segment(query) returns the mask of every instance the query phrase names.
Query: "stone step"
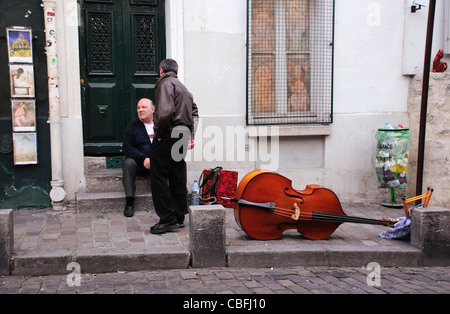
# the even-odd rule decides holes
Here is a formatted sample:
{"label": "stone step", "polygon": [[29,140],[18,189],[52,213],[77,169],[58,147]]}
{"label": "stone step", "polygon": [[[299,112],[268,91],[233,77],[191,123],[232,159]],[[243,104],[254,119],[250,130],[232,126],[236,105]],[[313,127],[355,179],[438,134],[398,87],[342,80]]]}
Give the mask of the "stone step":
{"label": "stone step", "polygon": [[[121,169],[95,169],[86,171],[86,192],[120,192],[124,191],[122,180],[123,178],[123,174]],[[149,177],[138,176],[136,182],[136,190],[149,190],[150,186]]]}
{"label": "stone step", "polygon": [[[76,202],[77,212],[123,212],[126,203],[125,194],[123,191],[114,191],[112,192],[99,192],[77,193],[76,198]],[[136,190],[136,197],[134,207],[136,212],[144,210],[148,211],[154,209],[151,191],[149,190]]]}
{"label": "stone step", "polygon": [[[112,168],[107,167],[106,157],[85,157],[85,166],[86,188],[83,192],[77,193],[75,197],[77,212],[123,212],[125,205],[125,194],[122,181],[123,177],[122,169]],[[134,206],[136,211],[146,211],[154,209],[150,187],[149,177],[138,176],[136,180],[136,197]]]}

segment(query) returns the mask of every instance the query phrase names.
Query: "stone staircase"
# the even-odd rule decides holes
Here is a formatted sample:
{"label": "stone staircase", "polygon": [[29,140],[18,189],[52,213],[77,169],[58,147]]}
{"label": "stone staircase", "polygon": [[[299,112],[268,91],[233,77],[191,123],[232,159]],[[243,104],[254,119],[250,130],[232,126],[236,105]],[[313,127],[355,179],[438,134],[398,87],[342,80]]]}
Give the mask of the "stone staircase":
{"label": "stone staircase", "polygon": [[[122,182],[122,169],[119,167],[108,168],[108,164],[105,157],[85,157],[85,165],[86,187],[85,191],[77,193],[75,198],[76,204],[76,208],[78,212],[120,212],[124,210],[125,204],[125,194]],[[154,209],[150,188],[149,177],[138,177],[136,183],[136,188],[135,211],[146,210],[146,211]]]}

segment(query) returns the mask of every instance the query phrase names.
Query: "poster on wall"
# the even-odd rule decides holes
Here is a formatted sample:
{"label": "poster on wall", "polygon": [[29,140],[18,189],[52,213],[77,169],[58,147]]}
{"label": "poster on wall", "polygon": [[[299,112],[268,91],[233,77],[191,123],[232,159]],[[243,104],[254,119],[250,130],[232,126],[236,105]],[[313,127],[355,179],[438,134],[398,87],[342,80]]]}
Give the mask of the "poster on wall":
{"label": "poster on wall", "polygon": [[17,99],[12,99],[11,104],[12,120],[13,132],[32,132],[36,131],[36,115],[35,100]]}
{"label": "poster on wall", "polygon": [[14,165],[29,165],[38,163],[37,154],[36,112],[35,88],[32,41],[32,31],[30,27],[12,26],[6,28],[7,41],[9,64],[9,72],[11,99],[11,113],[13,134],[13,145]]}
{"label": "poster on wall", "polygon": [[33,65],[23,64],[10,64],[10,79],[11,93],[11,97],[15,98],[19,97],[22,98],[35,98],[35,93],[34,74]]}
{"label": "poster on wall", "polygon": [[14,158],[14,165],[22,165],[37,164],[37,138],[36,133],[13,133]]}
{"label": "poster on wall", "polygon": [[32,44],[32,33],[31,28],[21,27],[14,26],[6,28],[7,34],[7,39],[9,62],[12,63],[33,63]]}

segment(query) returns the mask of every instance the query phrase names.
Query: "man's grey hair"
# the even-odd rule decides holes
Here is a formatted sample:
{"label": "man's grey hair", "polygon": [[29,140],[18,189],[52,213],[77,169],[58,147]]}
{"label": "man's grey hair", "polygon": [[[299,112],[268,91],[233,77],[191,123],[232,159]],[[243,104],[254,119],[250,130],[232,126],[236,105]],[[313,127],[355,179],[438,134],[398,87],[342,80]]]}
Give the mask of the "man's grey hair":
{"label": "man's grey hair", "polygon": [[172,72],[177,73],[178,71],[178,65],[176,61],[172,59],[164,59],[160,64],[160,69],[161,67],[164,73]]}

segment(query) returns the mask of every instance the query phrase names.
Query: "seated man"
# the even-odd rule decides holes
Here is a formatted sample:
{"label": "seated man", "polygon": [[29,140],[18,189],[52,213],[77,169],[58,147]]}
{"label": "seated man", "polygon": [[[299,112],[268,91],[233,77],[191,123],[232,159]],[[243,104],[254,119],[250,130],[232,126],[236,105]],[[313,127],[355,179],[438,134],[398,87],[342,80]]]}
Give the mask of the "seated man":
{"label": "seated man", "polygon": [[154,133],[153,124],[153,114],[156,108],[150,99],[144,98],[137,103],[137,110],[138,118],[130,122],[125,130],[123,140],[123,152],[126,158],[123,167],[123,181],[126,197],[126,204],[124,212],[125,217],[132,217],[134,214],[134,204],[136,185],[135,183],[137,175],[150,175],[150,162],[149,155]]}

